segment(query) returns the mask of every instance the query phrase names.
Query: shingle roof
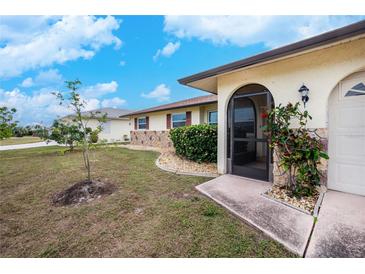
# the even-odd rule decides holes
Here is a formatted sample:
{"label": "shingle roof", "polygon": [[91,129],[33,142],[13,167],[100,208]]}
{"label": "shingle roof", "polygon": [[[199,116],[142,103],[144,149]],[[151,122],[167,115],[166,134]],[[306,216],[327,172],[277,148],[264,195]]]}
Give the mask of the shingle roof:
{"label": "shingle roof", "polygon": [[201,96],[188,99],[179,101],[172,103],[161,105],[133,112],[130,113],[122,116],[122,117],[152,112],[167,110],[171,109],[182,108],[192,106],[202,105],[217,102],[217,95],[208,95],[204,96]]}

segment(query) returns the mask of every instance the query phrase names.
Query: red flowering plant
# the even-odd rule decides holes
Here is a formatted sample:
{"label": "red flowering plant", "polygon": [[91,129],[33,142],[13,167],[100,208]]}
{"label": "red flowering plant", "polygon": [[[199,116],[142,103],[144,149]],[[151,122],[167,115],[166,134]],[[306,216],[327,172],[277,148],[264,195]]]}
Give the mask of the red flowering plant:
{"label": "red flowering plant", "polygon": [[[280,105],[274,108],[268,115],[267,124],[263,128],[269,138],[271,148],[275,149],[279,160],[277,164],[284,171],[283,174],[287,174],[287,182],[286,187],[293,195],[299,197],[313,195],[316,186],[320,185],[321,174],[318,168],[321,158],[327,159],[329,158],[320,139],[316,137],[312,137],[309,130],[306,126],[308,121],[312,119],[307,111],[301,111],[299,107],[300,103],[292,104],[290,103],[285,106]],[[295,123],[297,127],[291,127]]]}
{"label": "red flowering plant", "polygon": [[260,114],[261,118],[264,119],[268,118],[268,113],[264,112]]}

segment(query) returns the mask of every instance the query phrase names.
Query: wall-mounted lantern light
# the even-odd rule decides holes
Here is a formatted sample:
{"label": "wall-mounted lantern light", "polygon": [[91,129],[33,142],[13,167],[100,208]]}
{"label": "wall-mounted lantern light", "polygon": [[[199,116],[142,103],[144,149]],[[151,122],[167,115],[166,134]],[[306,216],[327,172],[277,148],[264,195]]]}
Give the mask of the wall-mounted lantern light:
{"label": "wall-mounted lantern light", "polygon": [[309,99],[308,95],[309,91],[309,89],[303,84],[298,91],[301,93],[303,104],[304,102],[304,108]]}

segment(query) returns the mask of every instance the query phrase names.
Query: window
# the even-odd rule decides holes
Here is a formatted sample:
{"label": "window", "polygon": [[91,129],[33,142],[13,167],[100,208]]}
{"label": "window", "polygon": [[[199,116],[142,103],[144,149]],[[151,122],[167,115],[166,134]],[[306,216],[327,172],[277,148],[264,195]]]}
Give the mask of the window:
{"label": "window", "polygon": [[186,125],[186,113],[181,113],[179,114],[172,114],[172,128],[174,128],[181,127]]}
{"label": "window", "polygon": [[365,87],[364,83],[360,83],[358,84],[353,87],[348,91],[347,92],[344,97],[353,96],[365,95]]}
{"label": "window", "polygon": [[147,124],[146,117],[141,117],[139,118],[138,119],[138,129],[145,129],[147,128]]}
{"label": "window", "polygon": [[208,124],[211,125],[217,125],[218,121],[218,116],[216,115],[218,115],[217,111],[209,111],[208,114]]}

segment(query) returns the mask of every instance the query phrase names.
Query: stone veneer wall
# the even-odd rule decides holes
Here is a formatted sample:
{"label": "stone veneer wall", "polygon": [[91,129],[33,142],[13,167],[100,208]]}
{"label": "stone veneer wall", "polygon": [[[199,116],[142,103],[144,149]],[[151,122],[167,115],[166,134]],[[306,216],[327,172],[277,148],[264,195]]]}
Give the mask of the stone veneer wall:
{"label": "stone veneer wall", "polygon": [[151,146],[155,147],[168,148],[173,148],[172,142],[171,141],[169,137],[169,130],[163,131],[144,130],[146,131],[131,131],[131,140],[130,144],[135,145]]}
{"label": "stone veneer wall", "polygon": [[[285,183],[287,179],[287,175],[282,173],[284,172],[277,166],[278,159],[276,154],[274,150],[273,157],[273,163],[274,161],[273,170],[273,183],[276,184],[281,185],[285,184]],[[313,138],[314,137],[321,138],[322,142],[324,145],[324,150],[328,152],[328,132],[327,128],[319,128],[317,129],[311,129]],[[321,158],[321,162],[319,166],[319,169],[323,175],[322,179],[321,180],[321,184],[326,186],[327,184],[327,176],[328,164],[328,160],[322,159]]]}

